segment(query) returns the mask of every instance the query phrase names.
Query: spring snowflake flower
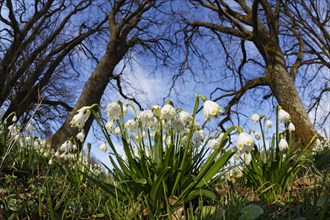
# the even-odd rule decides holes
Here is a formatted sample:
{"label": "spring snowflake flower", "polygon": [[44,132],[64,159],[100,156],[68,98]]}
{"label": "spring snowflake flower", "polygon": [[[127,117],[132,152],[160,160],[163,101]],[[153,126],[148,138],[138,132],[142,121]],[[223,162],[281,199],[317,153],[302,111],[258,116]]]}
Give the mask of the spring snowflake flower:
{"label": "spring snowflake flower", "polygon": [[79,127],[77,128],[82,129],[84,127],[85,123],[88,119],[91,113],[90,108],[85,106],[78,110],[78,114],[76,114],[73,118],[70,123],[71,125],[71,127]]}
{"label": "spring snowflake flower", "polygon": [[267,120],[266,119],[265,124],[267,128],[271,128],[273,123],[272,122],[271,120]]}
{"label": "spring snowflake flower", "polygon": [[293,123],[290,122],[289,126],[288,124],[288,129],[290,132],[295,131],[295,127]]}
{"label": "spring snowflake flower", "polygon": [[161,109],[161,106],[158,104],[155,105],[151,107],[153,108],[151,108],[152,112],[156,115],[157,114],[157,110]]}
{"label": "spring snowflake flower", "polygon": [[84,130],[81,130],[76,136],[77,140],[81,141],[79,142],[84,142],[85,136]]}
{"label": "spring snowflake flower", "polygon": [[133,119],[128,120],[125,124],[125,128],[127,128],[130,132],[134,132],[137,131],[138,127],[138,123]]}
{"label": "spring snowflake flower", "polygon": [[16,122],[17,120],[17,116],[15,114],[12,119],[12,122]]}
{"label": "spring snowflake flower", "polygon": [[152,111],[150,110],[144,110],[143,113],[142,111],[138,117],[142,124],[145,125],[154,121],[154,115]]}
{"label": "spring snowflake flower", "polygon": [[114,131],[115,136],[116,135],[120,135],[121,131],[119,127],[116,127]]}
{"label": "spring snowflake flower", "polygon": [[280,122],[287,122],[291,119],[291,115],[290,117],[289,113],[282,109],[281,108],[278,112],[278,118]]}
{"label": "spring snowflake flower", "polygon": [[174,120],[172,124],[172,126],[175,131],[179,131],[179,132],[184,130],[185,127],[184,122],[181,118],[178,118],[174,119]]}
{"label": "spring snowflake flower", "polygon": [[210,148],[216,150],[214,149],[218,149],[220,144],[220,140],[218,139],[211,139],[209,145],[210,143]]}
{"label": "spring snowflake flower", "polygon": [[105,128],[106,128],[108,132],[112,133],[115,129],[115,125],[113,121],[109,121],[105,124]]}
{"label": "spring snowflake flower", "polygon": [[206,119],[206,120],[210,120],[211,118],[216,117],[222,112],[221,107],[216,103],[210,100],[208,100],[204,102],[203,110],[203,114]]}
{"label": "spring snowflake flower", "polygon": [[279,150],[282,151],[286,149],[288,149],[288,145],[287,141],[283,138],[282,137],[278,145],[279,146]]}
{"label": "spring snowflake flower", "polygon": [[185,145],[187,143],[188,137],[185,135],[181,140],[181,145]]}
{"label": "spring snowflake flower", "polygon": [[245,164],[248,165],[250,164],[252,160],[252,156],[251,153],[243,153],[242,158]]}
{"label": "spring snowflake flower", "polygon": [[106,152],[107,151],[107,147],[106,142],[104,142],[100,145],[99,149],[102,151]]}
{"label": "spring snowflake flower", "polygon": [[53,155],[57,158],[60,158],[60,154],[59,151],[56,151],[55,155]]}
{"label": "spring snowflake flower", "polygon": [[190,123],[192,121],[192,117],[191,114],[185,111],[181,111],[179,114],[179,118],[186,124]]}
{"label": "spring snowflake flower", "polygon": [[243,132],[241,133],[240,133],[237,141],[237,145],[236,145],[238,149],[242,152],[250,152],[254,145],[255,144],[253,138],[248,134]]}
{"label": "spring snowflake flower", "polygon": [[33,141],[31,137],[30,136],[26,136],[28,137],[25,137],[25,142],[28,144],[32,144],[32,140]]}
{"label": "spring snowflake flower", "polygon": [[[105,111],[106,111],[107,117],[108,117],[108,121],[112,121],[116,120],[119,116],[121,112],[121,108],[120,104],[116,102],[111,102],[113,103],[108,104]],[[123,113],[126,114],[127,110],[126,106],[123,106]]]}
{"label": "spring snowflake flower", "polygon": [[175,118],[176,114],[175,108],[171,105],[170,104],[166,104],[161,110],[161,118],[163,119],[170,120]]}
{"label": "spring snowflake flower", "polygon": [[66,141],[60,146],[60,150],[65,152],[69,152],[70,151],[72,147],[72,143],[70,141]]}
{"label": "spring snowflake flower", "polygon": [[255,136],[256,140],[260,140],[261,136],[262,135],[258,132],[254,132],[254,138]]}
{"label": "spring snowflake flower", "polygon": [[195,131],[193,134],[193,137],[192,137],[195,143],[200,143],[205,137],[206,136],[204,131],[202,130],[197,130],[199,131]]}
{"label": "spring snowflake flower", "polygon": [[260,116],[258,114],[254,113],[251,117],[250,115],[250,119],[255,123],[256,123],[260,120]]}

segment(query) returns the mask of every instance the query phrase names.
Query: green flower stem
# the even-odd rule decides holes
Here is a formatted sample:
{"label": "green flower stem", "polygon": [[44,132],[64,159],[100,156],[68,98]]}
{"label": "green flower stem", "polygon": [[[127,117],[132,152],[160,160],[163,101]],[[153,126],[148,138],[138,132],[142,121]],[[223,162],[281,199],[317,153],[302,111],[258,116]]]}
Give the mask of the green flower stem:
{"label": "green flower stem", "polygon": [[[260,126],[261,132],[263,143],[264,152],[266,153],[267,152],[265,139],[264,130],[262,125],[261,120],[259,120],[259,124]],[[266,121],[266,118],[265,119]]]}
{"label": "green flower stem", "polygon": [[187,142],[185,147],[183,156],[178,173],[177,177],[176,178],[175,183],[172,189],[172,194],[175,194],[175,192],[178,186],[179,181],[182,175],[182,171],[183,171],[186,165],[186,162],[187,154],[191,147],[191,143],[192,137],[194,131],[193,131],[195,120],[196,113],[198,109],[199,103],[199,97],[200,96],[196,95],[194,108],[193,112],[192,119],[190,126],[189,131]]}

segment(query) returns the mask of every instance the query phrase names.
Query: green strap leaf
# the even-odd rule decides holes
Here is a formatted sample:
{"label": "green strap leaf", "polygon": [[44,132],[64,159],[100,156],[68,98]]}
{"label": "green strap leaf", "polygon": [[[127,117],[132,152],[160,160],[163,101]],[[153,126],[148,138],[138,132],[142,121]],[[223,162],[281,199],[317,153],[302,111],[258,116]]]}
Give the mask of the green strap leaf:
{"label": "green strap leaf", "polygon": [[161,184],[164,179],[165,176],[171,168],[172,167],[168,167],[161,171],[161,172],[154,183],[153,184],[152,186],[150,195],[151,201],[155,201],[158,193],[159,192],[159,188]]}

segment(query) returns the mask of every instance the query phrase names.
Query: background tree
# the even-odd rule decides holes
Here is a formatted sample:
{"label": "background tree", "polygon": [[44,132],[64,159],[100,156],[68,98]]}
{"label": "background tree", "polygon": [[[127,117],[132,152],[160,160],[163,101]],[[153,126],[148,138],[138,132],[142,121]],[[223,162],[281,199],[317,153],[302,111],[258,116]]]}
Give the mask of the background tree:
{"label": "background tree", "polygon": [[[75,100],[71,82],[77,79],[81,74],[82,70],[77,64],[77,59],[94,57],[90,49],[92,45],[86,40],[94,34],[100,32],[105,21],[105,16],[88,15],[89,10],[95,10],[101,5],[96,5],[95,1],[89,0],[70,1],[60,0],[38,0],[34,1],[12,0],[0,1],[1,12],[0,17],[0,43],[0,107],[4,110],[3,121],[11,112],[16,112],[16,116],[24,122],[28,121],[33,113],[34,119],[44,132],[51,134],[55,121],[60,122],[69,110],[73,108],[69,105]],[[40,102],[42,103],[36,111],[36,105]]]}
{"label": "background tree", "polygon": [[[115,69],[121,61],[124,62],[131,60],[134,54],[149,53],[153,58],[162,60],[164,63],[169,56],[168,52],[171,48],[172,44],[170,38],[165,38],[167,30],[162,28],[166,20],[162,19],[162,10],[166,7],[164,1],[146,0],[141,1],[127,0],[118,0],[110,3],[111,8],[108,14],[108,22],[110,35],[103,55],[88,79],[76,104],[68,116],[65,122],[57,132],[52,136],[51,141],[52,145],[56,147],[62,144],[68,137],[75,136],[78,132],[77,128],[72,128],[70,124],[73,117],[81,107],[91,105],[95,103],[100,103],[101,99],[106,88],[110,81],[115,81],[120,94],[124,97],[131,100],[141,107],[135,98],[126,96],[123,91],[121,85],[122,78],[121,77],[122,72],[116,73]],[[87,134],[92,124],[92,118],[86,122],[84,129]]]}
{"label": "background tree", "polygon": [[[238,0],[234,1],[212,0],[192,0],[187,2],[187,8],[190,12],[177,11],[177,15],[189,26],[185,29],[185,40],[187,51],[187,55],[184,65],[189,68],[188,62],[197,55],[201,54],[205,56],[205,50],[199,50],[206,44],[217,42],[226,59],[225,63],[227,68],[226,73],[218,73],[218,77],[223,80],[213,92],[222,92],[215,100],[222,100],[227,103],[225,107],[225,118],[220,122],[220,126],[229,121],[233,112],[233,106],[237,105],[244,95],[251,91],[262,87],[264,92],[253,94],[260,100],[274,96],[279,104],[290,113],[292,122],[296,125],[296,135],[306,145],[312,138],[317,133],[308,116],[295,84],[298,74],[304,74],[302,66],[311,61],[317,63],[316,59],[329,59],[314,50],[314,57],[307,55],[313,46],[313,38],[306,31],[298,30],[303,27],[297,26],[296,18],[288,16],[288,10],[294,10],[288,1],[272,1],[260,0],[250,1]],[[320,29],[325,31],[324,37],[328,36],[326,28],[322,29],[322,25],[326,25],[329,13],[327,13],[322,17],[318,17],[316,23],[321,25]],[[303,1],[293,1],[302,7]],[[323,63],[324,71],[329,71],[327,65]],[[311,46],[305,46],[305,42],[309,41]],[[201,46],[201,41],[208,42]],[[188,70],[194,72],[191,66]],[[211,61],[206,57],[207,62]],[[316,15],[310,11],[311,15]],[[201,55],[201,60],[205,59]]]}

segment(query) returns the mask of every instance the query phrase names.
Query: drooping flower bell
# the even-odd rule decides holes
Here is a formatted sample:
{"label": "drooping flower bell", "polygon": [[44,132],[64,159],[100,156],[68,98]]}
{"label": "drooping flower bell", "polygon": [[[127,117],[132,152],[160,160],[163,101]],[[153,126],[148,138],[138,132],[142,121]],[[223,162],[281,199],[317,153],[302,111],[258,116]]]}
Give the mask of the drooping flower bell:
{"label": "drooping flower bell", "polygon": [[255,123],[256,123],[260,120],[260,116],[258,114],[254,113],[254,114],[250,116],[250,119]]}
{"label": "drooping flower bell", "polygon": [[161,110],[161,117],[162,119],[171,120],[175,118],[176,114],[175,108],[171,105],[170,104],[166,104]]}
{"label": "drooping flower bell", "polygon": [[130,132],[134,132],[137,131],[138,127],[138,124],[135,119],[132,119],[128,120],[125,124],[125,128],[127,128]]}
{"label": "drooping flower bell", "polygon": [[179,132],[184,130],[185,126],[183,120],[180,118],[175,118],[172,124],[172,126],[175,131],[179,131]]}
{"label": "drooping flower bell", "polygon": [[288,122],[291,118],[290,114],[284,110],[282,109],[281,108],[278,112],[278,118],[280,122]]}
{"label": "drooping flower bell", "polygon": [[218,139],[211,139],[209,145],[210,143],[210,148],[216,150],[214,149],[218,149],[220,144],[220,140]]}
{"label": "drooping flower bell", "polygon": [[154,115],[152,111],[150,110],[144,110],[143,113],[142,111],[138,117],[142,124],[143,125],[145,125],[154,121]]}
{"label": "drooping flower bell", "polygon": [[272,121],[267,119],[265,122],[265,124],[267,128],[271,128],[273,123],[272,122]]}
{"label": "drooping flower bell", "polygon": [[76,137],[80,142],[84,142],[85,136],[84,130],[81,130],[76,136]]}
{"label": "drooping flower bell", "polygon": [[280,151],[284,151],[284,150],[288,149],[288,142],[283,138],[281,138],[279,144],[278,143],[279,149]]}
{"label": "drooping flower bell", "polygon": [[238,149],[242,152],[250,152],[254,146],[254,143],[255,145],[253,138],[248,134],[243,132],[242,131],[239,135],[236,146],[237,146]]}
{"label": "drooping flower bell", "polygon": [[190,123],[192,121],[192,117],[191,114],[185,111],[181,111],[179,114],[180,119],[186,124]]}
{"label": "drooping flower bell", "polygon": [[243,153],[242,158],[245,164],[248,165],[250,164],[252,160],[252,156],[251,153]]}
{"label": "drooping flower bell", "polygon": [[84,126],[86,121],[87,121],[90,116],[91,113],[90,108],[89,106],[85,106],[78,110],[78,112],[73,118],[70,123],[71,125],[71,127],[78,127],[80,130],[83,129]]}
{"label": "drooping flower bell", "polygon": [[293,123],[291,121],[288,126],[288,129],[290,132],[295,131],[295,127]]}
{"label": "drooping flower bell", "polygon": [[106,152],[107,151],[107,147],[106,142],[104,142],[100,145],[99,149],[102,151]]}
{"label": "drooping flower bell", "polygon": [[120,114],[121,109],[119,104],[117,102],[113,102],[109,104],[108,104],[105,111],[106,111],[107,116],[109,121],[113,121],[113,120],[117,119]]}
{"label": "drooping flower bell", "polygon": [[206,120],[210,120],[212,118],[216,117],[222,112],[221,108],[217,103],[210,100],[208,100],[204,102],[203,110],[203,114],[206,119]]}

